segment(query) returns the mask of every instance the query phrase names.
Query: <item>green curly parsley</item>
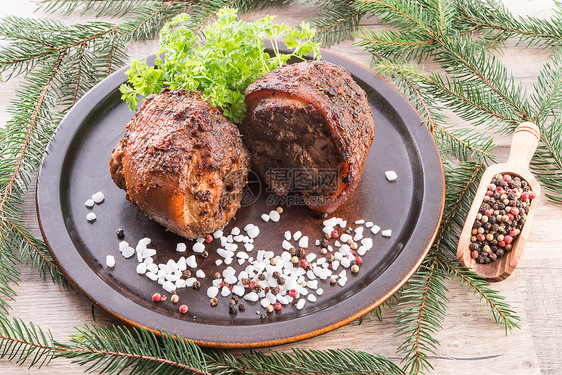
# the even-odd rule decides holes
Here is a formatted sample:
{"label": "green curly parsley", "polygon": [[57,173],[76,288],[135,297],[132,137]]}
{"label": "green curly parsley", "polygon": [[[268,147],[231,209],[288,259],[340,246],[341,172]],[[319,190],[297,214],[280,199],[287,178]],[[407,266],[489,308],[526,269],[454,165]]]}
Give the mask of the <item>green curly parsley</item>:
{"label": "green curly parsley", "polygon": [[[309,24],[303,22],[297,30],[282,24],[272,24],[274,17],[268,16],[254,22],[241,21],[237,19],[237,10],[226,8],[219,11],[215,22],[206,27],[204,44],[198,42],[192,31],[181,25],[190,19],[187,14],[179,14],[164,26],[161,32],[160,54],[164,53],[165,59],[156,58],[156,66],[148,66],[145,61],[134,60],[127,74],[129,81],[120,87],[122,97],[132,109],[136,108],[140,97],[159,92],[165,87],[172,89],[184,89],[203,92],[204,97],[210,100],[211,105],[221,107],[225,116],[235,123],[241,123],[245,112],[244,91],[248,85],[267,73],[287,63],[290,58],[295,57],[302,59],[311,52],[316,59],[320,58],[319,46],[311,40],[316,32]],[[292,53],[284,54],[279,52],[277,44],[278,38],[283,40]],[[264,39],[269,39],[273,45],[274,55],[270,56],[265,50]]]}

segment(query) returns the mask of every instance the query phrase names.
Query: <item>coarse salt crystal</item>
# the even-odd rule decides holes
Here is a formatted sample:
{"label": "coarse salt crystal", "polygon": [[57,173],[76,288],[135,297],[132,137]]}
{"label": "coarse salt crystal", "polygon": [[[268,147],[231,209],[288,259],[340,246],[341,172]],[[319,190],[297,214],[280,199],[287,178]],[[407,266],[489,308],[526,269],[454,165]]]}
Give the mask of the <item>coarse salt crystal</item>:
{"label": "coarse salt crystal", "polygon": [[186,263],[188,267],[192,268],[196,268],[197,266],[197,264],[196,259],[194,255],[189,256],[191,257],[186,258]]}
{"label": "coarse salt crystal", "polygon": [[339,278],[338,283],[341,287],[345,286],[346,282],[347,282],[347,278]]}
{"label": "coarse salt crystal", "polygon": [[340,262],[336,260],[335,259],[332,263],[332,268],[333,270],[337,270],[339,268],[340,264]]}
{"label": "coarse salt crystal", "polygon": [[315,241],[315,245],[318,246],[320,246],[321,243],[319,239],[316,239]]}
{"label": "coarse salt crystal", "polygon": [[147,265],[147,270],[156,274],[158,272],[158,268],[156,264],[154,263]]}
{"label": "coarse salt crystal", "polygon": [[192,250],[196,253],[202,253],[205,249],[205,245],[202,243],[197,242],[193,245]]}
{"label": "coarse salt crystal", "polygon": [[289,241],[291,240],[292,236],[291,237],[291,233],[290,231],[286,231],[284,234],[284,238]]}
{"label": "coarse salt crystal", "polygon": [[361,256],[362,256],[367,252],[367,248],[364,246],[360,246],[357,250],[357,254]]}
{"label": "coarse salt crystal", "polygon": [[229,251],[233,251],[232,252],[237,250],[238,249],[238,245],[236,244],[232,244],[230,243],[225,245],[225,249]]}
{"label": "coarse salt crystal", "polygon": [[306,260],[309,262],[312,262],[315,258],[316,260],[317,255],[314,253],[310,253],[306,256]]}
{"label": "coarse salt crystal", "polygon": [[124,241],[120,241],[122,242],[119,242],[119,251],[124,252],[122,251],[126,250],[129,246],[128,242]]}
{"label": "coarse salt crystal", "polygon": [[236,256],[241,259],[248,259],[249,257],[249,255],[245,252],[239,251],[241,252],[236,253]]}
{"label": "coarse salt crystal", "polygon": [[199,270],[196,271],[196,277],[199,278],[205,278],[205,274],[204,271],[199,269]]}
{"label": "coarse salt crystal", "polygon": [[150,249],[146,249],[143,253],[143,257],[147,257],[146,258],[154,256],[157,252],[156,249],[154,249],[148,248]]}
{"label": "coarse salt crystal", "polygon": [[322,288],[318,288],[316,291],[316,294],[319,296],[323,295],[324,291]]}
{"label": "coarse salt crystal", "polygon": [[268,222],[270,220],[270,216],[266,214],[262,214],[261,217],[261,218],[264,222]]}
{"label": "coarse salt crystal", "polygon": [[92,199],[89,199],[85,201],[85,205],[87,208],[91,208],[93,207],[95,203]]}
{"label": "coarse salt crystal", "polygon": [[177,269],[182,272],[187,268],[186,260],[183,256],[179,258],[177,262]]}
{"label": "coarse salt crystal", "polygon": [[196,280],[196,278],[195,277],[191,277],[187,279],[186,280],[186,287],[192,287],[194,284]]}
{"label": "coarse salt crystal", "polygon": [[138,241],[137,247],[139,245],[143,246],[141,245],[147,246],[151,243],[151,239],[147,237],[145,237]]}
{"label": "coarse salt crystal", "polygon": [[286,250],[291,250],[289,249],[293,248],[293,244],[292,246],[287,240],[284,240],[282,244],[282,248]]}
{"label": "coarse salt crystal", "polygon": [[235,236],[240,234],[240,232],[241,232],[239,227],[234,227],[233,229],[232,227],[231,234]]}
{"label": "coarse salt crystal", "polygon": [[373,240],[370,238],[365,238],[361,240],[361,243],[364,247],[365,245],[366,250],[370,250],[373,246]]}
{"label": "coarse salt crystal", "polygon": [[328,233],[332,233],[334,230],[335,229],[331,226],[325,226],[325,228],[324,226],[322,230],[324,234]]}
{"label": "coarse salt crystal", "polygon": [[234,287],[233,285],[232,293],[241,297],[242,296],[243,296],[245,291],[244,287],[239,285],[235,285]]}
{"label": "coarse salt crystal", "polygon": [[232,257],[229,257],[225,259],[224,262],[226,265],[230,265],[232,263],[233,259]]}
{"label": "coarse salt crystal", "polygon": [[382,236],[386,237],[390,237],[392,235],[392,231],[390,230],[383,230],[381,233]]}
{"label": "coarse salt crystal", "polygon": [[296,241],[300,239],[302,235],[302,232],[300,231],[298,231],[293,234],[293,239]]}
{"label": "coarse salt crystal", "polygon": [[371,229],[371,232],[376,235],[380,230],[381,229],[378,225],[374,225]]}
{"label": "coarse salt crystal", "polygon": [[186,281],[183,279],[179,279],[175,282],[176,288],[185,288],[186,284]]}
{"label": "coarse salt crystal", "polygon": [[115,260],[114,256],[110,255],[107,255],[106,258],[106,266],[111,268],[115,266]]}
{"label": "coarse salt crystal", "polygon": [[235,242],[242,242],[244,238],[244,236],[242,235],[238,235],[233,238]]}
{"label": "coarse salt crystal", "polygon": [[323,225],[326,227],[334,227],[338,222],[338,218],[334,217],[323,221]]}
{"label": "coarse salt crystal", "polygon": [[226,297],[231,294],[231,293],[230,289],[226,286],[223,286],[221,290],[221,296]]}
{"label": "coarse salt crystal", "polygon": [[133,247],[128,247],[128,248],[122,251],[122,256],[127,259],[131,257],[135,254],[135,249],[131,248]]}
{"label": "coarse salt crystal", "polygon": [[162,286],[164,290],[165,290],[169,293],[175,290],[176,290],[176,285],[172,282],[168,280],[169,281],[165,281]]}
{"label": "coarse salt crystal", "polygon": [[397,175],[395,171],[390,171],[392,170],[385,172],[385,175],[388,181],[393,181],[397,179]]}
{"label": "coarse salt crystal", "polygon": [[306,302],[306,300],[304,299],[299,299],[299,300],[296,305],[296,308],[299,310],[301,310],[304,306]]}
{"label": "coarse salt crystal", "polygon": [[177,275],[173,274],[169,274],[165,276],[165,279],[173,282],[177,281],[180,278]]}
{"label": "coarse salt crystal", "polygon": [[308,270],[306,273],[307,277],[310,279],[314,279],[316,278],[316,274],[311,270]]}
{"label": "coarse salt crystal", "polygon": [[374,223],[372,222],[366,222],[365,225],[366,228],[370,228],[373,227]]}
{"label": "coarse salt crystal", "polygon": [[218,230],[213,233],[213,237],[216,239],[222,237],[223,233],[223,231],[222,230]]}
{"label": "coarse salt crystal", "polygon": [[350,239],[352,238],[349,234],[345,233],[340,236],[340,240],[345,243]]}
{"label": "coarse salt crystal", "polygon": [[217,259],[215,262],[216,266],[218,266],[222,265],[223,261],[222,259]]}
{"label": "coarse salt crystal", "polygon": [[280,219],[280,215],[277,211],[273,210],[269,212],[269,214],[271,221],[276,222],[278,222]]}
{"label": "coarse salt crystal", "polygon": [[176,251],[182,253],[186,251],[186,247],[187,248],[185,243],[177,243],[176,247]]}
{"label": "coarse salt crystal", "polygon": [[96,193],[90,198],[96,203],[99,204],[103,202],[105,198],[104,194],[100,191]]}
{"label": "coarse salt crystal", "polygon": [[308,246],[308,242],[309,238],[307,236],[303,236],[299,241],[299,247],[303,248],[307,248]]}
{"label": "coarse salt crystal", "polygon": [[258,227],[254,225],[252,225],[247,231],[248,236],[253,239],[254,238],[258,237],[258,236],[260,232]]}
{"label": "coarse salt crystal", "polygon": [[237,263],[240,265],[243,265],[246,261],[246,259],[239,259],[241,258],[237,259]]}
{"label": "coarse salt crystal", "polygon": [[245,246],[246,251],[252,251],[254,249],[254,245],[250,243],[246,243],[245,245],[244,243],[244,248]]}
{"label": "coarse salt crystal", "polygon": [[307,298],[308,300],[309,301],[313,303],[317,301],[317,297],[315,295],[311,294],[309,294]]}
{"label": "coarse salt crystal", "polygon": [[267,306],[271,305],[271,301],[269,299],[265,298],[261,300],[260,303],[262,306],[262,307],[266,308]]}
{"label": "coarse salt crystal", "polygon": [[316,280],[308,280],[306,284],[308,288],[313,289],[317,289],[318,287],[318,281]]}
{"label": "coarse salt crystal", "polygon": [[86,217],[87,221],[92,222],[96,220],[97,218],[96,214],[92,212],[91,212],[86,215]]}
{"label": "coarse salt crystal", "polygon": [[341,265],[346,268],[348,268],[350,266],[350,262],[349,258],[345,257],[341,259]]}
{"label": "coarse salt crystal", "polygon": [[250,292],[244,296],[244,299],[248,301],[253,302],[257,301],[259,297],[258,297],[257,293],[253,292]]}
{"label": "coarse salt crystal", "polygon": [[150,279],[153,281],[156,281],[158,278],[159,277],[155,274],[157,273],[151,272],[147,272],[145,275]]}
{"label": "coarse salt crystal", "polygon": [[365,222],[365,220],[361,219],[360,220],[356,220],[355,223],[355,224],[360,225],[364,224]]}

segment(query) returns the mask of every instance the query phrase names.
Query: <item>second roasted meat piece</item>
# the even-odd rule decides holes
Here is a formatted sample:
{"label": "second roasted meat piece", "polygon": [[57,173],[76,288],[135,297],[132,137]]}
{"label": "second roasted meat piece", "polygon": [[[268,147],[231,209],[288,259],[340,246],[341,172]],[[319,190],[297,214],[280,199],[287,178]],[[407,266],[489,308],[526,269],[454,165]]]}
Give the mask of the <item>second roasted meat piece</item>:
{"label": "second roasted meat piece", "polygon": [[240,206],[241,193],[246,184],[249,165],[249,154],[242,142],[238,129],[222,113],[220,109],[213,107],[197,93],[180,90],[165,90],[160,94],[147,97],[135,117],[129,122],[124,136],[113,150],[110,163],[110,171],[115,184],[127,192],[127,198],[136,205],[149,217],[173,232],[190,239],[198,238],[222,228],[233,217]]}
{"label": "second roasted meat piece", "polygon": [[245,92],[248,110],[244,121],[240,128],[251,154],[253,168],[264,177],[269,186],[276,194],[284,195],[292,191],[301,193],[309,207],[320,212],[331,213],[350,196],[359,182],[369,150],[375,135],[373,117],[365,93],[344,68],[325,61],[307,61],[278,68],[262,77],[248,87]]}

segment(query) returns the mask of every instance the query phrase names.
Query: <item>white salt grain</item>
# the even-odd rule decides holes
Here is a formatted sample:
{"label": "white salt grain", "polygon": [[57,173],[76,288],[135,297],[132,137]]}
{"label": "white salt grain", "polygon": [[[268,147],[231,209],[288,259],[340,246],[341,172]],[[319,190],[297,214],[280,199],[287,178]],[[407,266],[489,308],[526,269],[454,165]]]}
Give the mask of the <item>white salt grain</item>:
{"label": "white salt grain", "polygon": [[317,297],[312,294],[311,294],[307,296],[308,301],[309,301],[313,303],[317,301]]}
{"label": "white salt grain", "polygon": [[233,227],[231,231],[231,235],[235,236],[240,234],[240,232],[241,232],[239,227]]}
{"label": "white salt grain", "polygon": [[341,265],[346,268],[348,268],[350,266],[350,262],[349,258],[345,257],[341,259]]}
{"label": "white salt grain", "polygon": [[365,220],[361,219],[360,220],[356,220],[355,223],[355,224],[360,225],[364,224],[365,222]]}
{"label": "white salt grain", "polygon": [[383,230],[381,233],[382,236],[386,237],[390,237],[392,235],[392,231],[390,230]]}
{"label": "white salt grain", "polygon": [[122,256],[127,259],[131,257],[135,254],[135,249],[131,248],[133,247],[128,247],[128,248],[122,251]]}
{"label": "white salt grain", "polygon": [[222,237],[223,233],[223,231],[222,230],[218,230],[213,233],[213,237],[216,239]]}
{"label": "white salt grain", "polygon": [[369,228],[373,227],[374,223],[372,222],[366,222],[365,225],[365,227]]}
{"label": "white salt grain", "polygon": [[323,295],[324,291],[322,288],[318,288],[316,291],[316,294],[319,296]]}
{"label": "white salt grain", "polygon": [[222,265],[223,261],[224,260],[218,259],[215,261],[216,266],[218,266]]}
{"label": "white salt grain", "polygon": [[301,231],[298,231],[293,234],[293,238],[295,241],[299,240],[300,237],[301,239],[302,233]]}
{"label": "white salt grain", "polygon": [[115,260],[114,256],[110,255],[107,255],[106,258],[106,266],[110,268],[114,267],[115,265]]}
{"label": "white salt grain", "polygon": [[89,199],[85,201],[85,205],[87,208],[91,208],[93,207],[95,203],[92,199]]}
{"label": "white salt grain", "polygon": [[100,191],[91,196],[91,198],[95,203],[100,204],[104,201],[105,197],[103,193]]}
{"label": "white salt grain", "polygon": [[371,232],[376,235],[380,230],[381,229],[378,225],[374,225],[371,229]]}
{"label": "white salt grain", "polygon": [[392,181],[396,180],[397,176],[396,172],[392,171],[387,171],[386,170],[385,175],[388,181]]}
{"label": "white salt grain", "polygon": [[147,271],[146,276],[153,281],[156,281],[158,278],[156,274],[157,273],[152,272],[148,272]]}
{"label": "white salt grain", "polygon": [[276,222],[278,222],[280,219],[280,215],[277,211],[273,210],[269,213],[269,214],[271,221]]}
{"label": "white salt grain", "polygon": [[185,243],[178,243],[176,246],[176,251],[182,253],[186,251],[186,247],[187,248]]}
{"label": "white salt grain", "polygon": [[119,242],[119,251],[124,252],[122,251],[126,250],[129,246],[128,242],[124,241],[120,241],[122,242]]}
{"label": "white salt grain", "polygon": [[338,284],[342,287],[345,286],[346,282],[347,282],[347,278],[341,278],[338,280]]}
{"label": "white salt grain", "polygon": [[308,240],[309,240],[307,236],[303,236],[299,241],[299,247],[303,248],[307,248],[308,246]]}
{"label": "white salt grain", "polygon": [[165,290],[169,293],[170,293],[175,290],[176,290],[176,286],[173,282],[169,281],[165,281],[162,286],[164,290]]}
{"label": "white salt grain", "polygon": [[339,268],[340,262],[336,260],[335,259],[332,263],[332,268],[333,270],[337,270]]}
{"label": "white salt grain", "polygon": [[186,262],[187,266],[191,268],[195,268],[197,267],[197,263],[194,255],[189,256],[191,257],[186,258]]}
{"label": "white salt grain", "polygon": [[294,247],[286,240],[284,240],[282,244],[282,248],[286,250],[289,250]]}
{"label": "white salt grain", "polygon": [[286,231],[284,234],[285,239],[289,241],[291,240],[292,236],[291,237],[291,233],[290,231]]}
{"label": "white salt grain", "polygon": [[234,285],[236,286],[233,286],[232,292],[237,295],[241,297],[242,296],[243,296],[245,291],[244,287],[239,285]]}
{"label": "white salt grain", "polygon": [[196,280],[196,278],[195,277],[191,277],[187,279],[186,280],[186,287],[192,287],[194,284]]}
{"label": "white salt grain", "polygon": [[145,258],[151,257],[155,255],[156,255],[157,251],[154,249],[149,249],[151,248],[147,249],[143,252],[143,257],[147,257]]}
{"label": "white salt grain", "polygon": [[196,277],[199,278],[205,278],[205,274],[203,270],[197,270],[196,273]]}
{"label": "white salt grain", "polygon": [[267,306],[271,305],[271,301],[269,299],[265,298],[261,300],[260,303],[262,306],[262,307],[266,308]]}
{"label": "white salt grain", "polygon": [[264,222],[268,222],[270,220],[270,216],[266,214],[262,214],[261,217],[261,218]]}
{"label": "white salt grain", "polygon": [[90,222],[94,222],[95,221],[97,217],[95,213],[91,212],[86,215],[86,219]]}
{"label": "white salt grain", "polygon": [[229,295],[230,295],[231,292],[229,288],[225,286],[223,286],[221,290],[221,296],[226,297]]}
{"label": "white salt grain", "polygon": [[202,243],[201,243],[198,242],[193,245],[192,250],[196,253],[203,253],[203,252],[205,249],[205,245]]}
{"label": "white salt grain", "polygon": [[299,310],[303,308],[306,302],[306,300],[304,299],[300,299],[297,303],[296,308]]}
{"label": "white salt grain", "polygon": [[250,243],[246,243],[245,245],[244,243],[244,248],[245,246],[246,251],[252,251],[254,249],[254,245]]}
{"label": "white salt grain", "polygon": [[147,270],[155,274],[158,272],[158,268],[156,264],[154,263],[147,265]]}
{"label": "white salt grain", "polygon": [[361,244],[367,249],[365,250],[370,250],[373,246],[373,242],[371,238],[365,238],[361,240]]}
{"label": "white salt grain", "polygon": [[244,299],[248,301],[253,302],[257,301],[259,297],[258,296],[255,292],[250,292],[244,296]]}

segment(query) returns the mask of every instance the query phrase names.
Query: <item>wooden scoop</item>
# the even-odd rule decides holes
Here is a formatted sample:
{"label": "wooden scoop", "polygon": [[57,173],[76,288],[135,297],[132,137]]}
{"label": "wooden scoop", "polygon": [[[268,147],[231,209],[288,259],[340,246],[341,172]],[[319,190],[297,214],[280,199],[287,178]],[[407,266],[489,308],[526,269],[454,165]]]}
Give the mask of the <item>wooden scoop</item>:
{"label": "wooden scoop", "polygon": [[[506,279],[515,269],[520,259],[530,231],[533,218],[540,194],[541,188],[538,182],[529,171],[529,163],[538,145],[540,134],[538,127],[532,123],[526,122],[518,126],[513,135],[509,158],[506,163],[492,165],[484,173],[462,231],[457,250],[457,259],[475,272],[489,281],[500,281]],[[532,200],[525,223],[517,239],[512,245],[512,250],[508,252],[502,257],[487,264],[479,264],[471,256],[471,252],[469,248],[472,228],[484,197],[494,175],[507,173],[515,175],[527,181],[532,191],[536,194],[536,198]]]}

